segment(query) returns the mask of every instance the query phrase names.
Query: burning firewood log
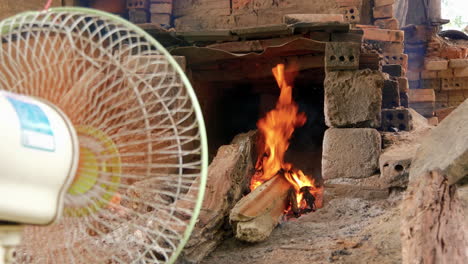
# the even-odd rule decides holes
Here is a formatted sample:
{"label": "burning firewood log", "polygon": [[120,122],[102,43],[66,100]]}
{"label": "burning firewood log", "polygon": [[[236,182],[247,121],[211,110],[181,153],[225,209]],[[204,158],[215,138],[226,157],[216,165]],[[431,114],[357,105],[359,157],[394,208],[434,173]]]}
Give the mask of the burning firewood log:
{"label": "burning firewood log", "polygon": [[290,183],[280,174],[277,175],[257,188],[248,195],[242,198],[231,211],[230,216],[230,221],[237,239],[249,242],[259,242],[268,238],[272,231],[277,225],[288,205],[288,193],[291,187]]}

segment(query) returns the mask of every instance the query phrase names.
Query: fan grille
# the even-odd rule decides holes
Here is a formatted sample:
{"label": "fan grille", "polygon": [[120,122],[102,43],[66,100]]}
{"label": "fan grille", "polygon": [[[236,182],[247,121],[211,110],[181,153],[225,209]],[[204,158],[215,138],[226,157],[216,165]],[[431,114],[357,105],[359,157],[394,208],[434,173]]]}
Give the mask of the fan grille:
{"label": "fan grille", "polygon": [[41,98],[59,107],[69,118],[77,130],[81,152],[79,168],[72,190],[66,196],[64,215],[59,222],[47,227],[26,226],[22,243],[16,250],[17,263],[159,263],[172,262],[185,243],[197,216],[206,178],[206,141],[200,111],[190,85],[180,69],[157,42],[131,24],[112,15],[90,10],[74,8],[70,9],[53,9],[47,12],[32,12],[21,14],[0,23],[2,45],[0,51],[0,89]]}

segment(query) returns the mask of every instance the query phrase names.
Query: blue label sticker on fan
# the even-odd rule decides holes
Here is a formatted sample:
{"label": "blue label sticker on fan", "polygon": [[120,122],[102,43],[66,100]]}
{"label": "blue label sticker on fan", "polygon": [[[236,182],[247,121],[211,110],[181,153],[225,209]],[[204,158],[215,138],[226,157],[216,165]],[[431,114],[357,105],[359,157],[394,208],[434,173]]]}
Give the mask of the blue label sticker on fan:
{"label": "blue label sticker on fan", "polygon": [[6,95],[7,100],[12,104],[18,116],[20,122],[22,135],[21,136],[23,146],[36,149],[54,152],[55,150],[55,138],[48,118],[44,111],[37,105],[33,103],[22,100],[15,96]]}

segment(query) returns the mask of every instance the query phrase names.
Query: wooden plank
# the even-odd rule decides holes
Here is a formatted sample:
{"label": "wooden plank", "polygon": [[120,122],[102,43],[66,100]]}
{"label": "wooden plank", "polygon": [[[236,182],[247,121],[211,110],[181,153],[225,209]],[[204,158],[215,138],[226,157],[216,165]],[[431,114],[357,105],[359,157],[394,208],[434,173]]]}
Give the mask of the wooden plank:
{"label": "wooden plank", "polygon": [[176,36],[182,38],[187,41],[190,42],[197,42],[220,41],[234,41],[238,39],[238,37],[232,34],[230,30],[213,30],[209,31],[189,31],[185,32],[181,31],[176,33]]}
{"label": "wooden plank", "polygon": [[317,31],[322,31],[331,33],[338,32],[349,32],[350,30],[350,24],[348,23],[333,22],[323,23],[310,23],[300,22],[302,23],[297,23],[293,25],[295,34],[303,33],[307,33]]}
{"label": "wooden plank", "polygon": [[208,48],[220,49],[226,51],[234,53],[240,53],[259,52],[264,51],[267,47],[283,45],[293,40],[297,39],[302,38],[301,34],[288,37],[280,38],[276,38],[261,40],[240,41],[219,43],[206,46]]}
{"label": "wooden plank", "polygon": [[293,28],[292,28],[285,24],[278,24],[274,25],[258,26],[252,27],[236,28],[231,30],[232,34],[236,35],[241,39],[264,38],[268,38],[280,36],[287,36],[293,34]]}

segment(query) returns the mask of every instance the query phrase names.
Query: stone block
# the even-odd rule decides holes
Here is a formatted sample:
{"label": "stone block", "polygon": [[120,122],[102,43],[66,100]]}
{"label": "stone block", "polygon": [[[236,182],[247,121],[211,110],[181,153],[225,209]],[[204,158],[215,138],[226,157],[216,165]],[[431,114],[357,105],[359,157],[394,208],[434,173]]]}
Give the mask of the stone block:
{"label": "stone block", "polygon": [[399,21],[394,18],[390,18],[386,19],[378,19],[374,21],[374,25],[375,25],[382,29],[398,30],[399,28]]}
{"label": "stone block", "polygon": [[442,60],[428,59],[425,61],[425,65],[424,65],[426,70],[436,71],[440,71],[448,69],[448,60]]}
{"label": "stone block", "polygon": [[450,59],[449,62],[449,67],[452,68],[467,68],[468,66],[468,59]]}
{"label": "stone block", "polygon": [[382,70],[384,73],[388,73],[390,76],[395,77],[401,77],[402,75],[402,66],[398,64],[388,64],[382,66]]}
{"label": "stone block", "polygon": [[399,86],[397,81],[389,80],[385,80],[384,85],[382,89],[382,108],[389,108],[387,109],[398,107],[400,106]]}
{"label": "stone block", "polygon": [[371,40],[381,41],[394,42],[403,42],[404,40],[404,31],[400,30],[393,30],[381,29],[371,28],[367,28],[365,29],[364,30],[364,39]]}
{"label": "stone block", "polygon": [[129,21],[135,24],[140,24],[147,23],[148,21],[148,13],[146,9],[130,9],[129,12]]}
{"label": "stone block", "polygon": [[151,22],[156,24],[165,25],[170,25],[171,23],[171,15],[169,14],[165,14],[153,13],[155,14],[151,14]]}
{"label": "stone block", "polygon": [[410,172],[410,180],[420,176],[424,172],[436,169],[439,169],[448,174],[447,175],[449,185],[456,183],[460,180],[467,177],[468,173],[468,168],[467,164],[468,156],[468,101],[465,101],[439,124],[440,125],[432,130],[430,135],[423,140],[416,156]]}
{"label": "stone block", "polygon": [[325,65],[328,70],[344,70],[359,69],[360,43],[350,42],[329,42],[326,44],[325,59]]}
{"label": "stone block", "polygon": [[152,3],[150,7],[150,13],[171,14],[172,14],[172,3]]}
{"label": "stone block", "polygon": [[367,178],[378,172],[379,165],[378,161],[381,151],[381,136],[377,130],[368,128],[330,128],[325,133],[323,144],[322,170],[324,179],[345,178]]}
{"label": "stone block", "polygon": [[387,5],[383,6],[378,6],[373,8],[373,14],[374,18],[378,19],[381,18],[389,18],[393,17],[393,5]]}
{"label": "stone block", "polygon": [[444,78],[442,79],[441,80],[441,89],[442,91],[453,90],[468,90],[468,78]]}
{"label": "stone block", "polygon": [[405,93],[409,92],[409,82],[407,78],[405,77],[401,77],[397,78],[397,80],[399,84],[399,91],[401,95],[401,93]]}
{"label": "stone block", "polygon": [[380,127],[380,120],[382,97],[382,88],[384,85],[384,74],[378,71],[367,70],[349,71],[335,71],[326,73],[326,77],[324,82],[325,96],[324,108],[326,124],[330,127]]}
{"label": "stone block", "polygon": [[300,22],[344,22],[344,16],[341,14],[287,14],[283,16],[283,22],[287,24],[294,24]]}
{"label": "stone block", "polygon": [[382,131],[394,132],[401,131],[409,131],[413,129],[412,116],[407,108],[401,108],[399,109],[382,109],[382,123],[381,127]]}

